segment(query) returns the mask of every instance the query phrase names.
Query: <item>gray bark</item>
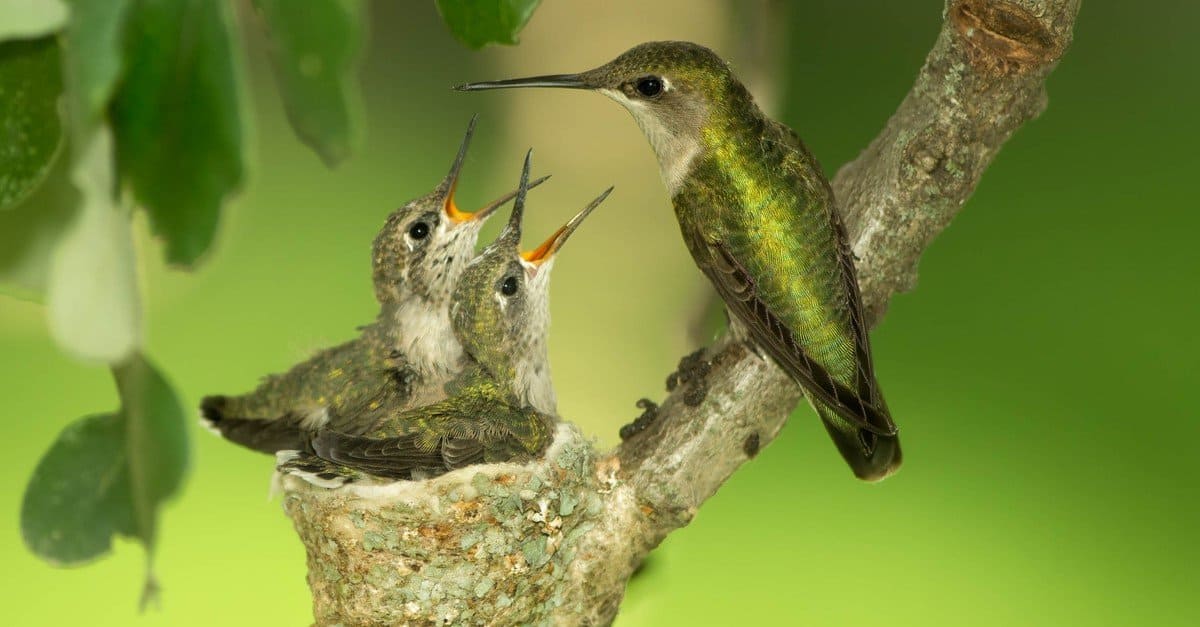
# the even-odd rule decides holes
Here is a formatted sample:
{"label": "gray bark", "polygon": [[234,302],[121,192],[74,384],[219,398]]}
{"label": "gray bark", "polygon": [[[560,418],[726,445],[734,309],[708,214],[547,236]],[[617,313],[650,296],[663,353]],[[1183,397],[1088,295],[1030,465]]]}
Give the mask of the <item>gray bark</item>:
{"label": "gray bark", "polygon": [[[564,425],[544,460],[524,466],[505,464],[469,467],[431,480],[373,488],[325,490],[292,478],[284,479],[285,507],[308,551],[309,578],[317,624],[608,624],[616,616],[628,579],[647,554],[672,531],[687,524],[700,506],[746,461],[775,439],[802,393],[777,367],[736,343],[723,341],[682,361],[669,397],[623,433],[628,438],[613,451],[601,452],[573,426]],[[948,0],[942,29],[910,92],[880,134],[858,158],[838,171],[833,183],[856,254],[863,297],[872,325],[881,318],[890,296],[913,286],[920,253],[960,210],[990,162],[1010,134],[1045,108],[1044,82],[1069,43],[1080,0]]]}

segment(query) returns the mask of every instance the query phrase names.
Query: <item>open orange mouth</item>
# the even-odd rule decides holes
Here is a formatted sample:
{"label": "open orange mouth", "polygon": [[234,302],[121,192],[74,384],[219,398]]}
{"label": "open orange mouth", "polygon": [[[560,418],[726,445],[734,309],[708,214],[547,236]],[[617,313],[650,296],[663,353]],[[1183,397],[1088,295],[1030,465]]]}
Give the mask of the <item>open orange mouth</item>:
{"label": "open orange mouth", "polygon": [[604,201],[614,188],[610,187],[546,239],[543,243],[529,251],[521,253],[521,258],[535,267],[539,267],[547,261],[553,258],[563,245],[592,211]]}
{"label": "open orange mouth", "polygon": [[482,211],[472,212],[465,212],[460,210],[457,206],[454,199],[454,191],[452,188],[449,194],[448,194],[444,203],[444,209],[448,218],[452,223],[456,224],[482,218],[479,214],[483,213]]}
{"label": "open orange mouth", "polygon": [[[474,133],[478,117],[477,115],[472,117],[450,170],[438,188],[445,190],[445,197],[443,207],[445,214],[452,225],[460,225],[466,223],[482,221],[493,213],[497,209],[515,197],[518,192],[514,191],[504,195],[474,212],[461,211],[455,200],[455,195],[470,143]],[[535,187],[550,177],[542,177],[528,184],[527,189]]]}
{"label": "open orange mouth", "polygon": [[[475,212],[465,212],[460,209],[454,199],[457,182],[457,178],[452,181],[444,203],[444,212],[452,224],[457,225],[469,222],[483,220],[513,199],[517,194],[517,190],[511,191],[494,200]],[[529,183],[527,189],[531,189],[545,182],[551,176],[543,176]]]}
{"label": "open orange mouth", "polygon": [[563,236],[566,226],[560,228],[539,246],[532,250],[521,253],[521,257],[526,261],[534,264],[539,265],[555,254],[565,239]]}

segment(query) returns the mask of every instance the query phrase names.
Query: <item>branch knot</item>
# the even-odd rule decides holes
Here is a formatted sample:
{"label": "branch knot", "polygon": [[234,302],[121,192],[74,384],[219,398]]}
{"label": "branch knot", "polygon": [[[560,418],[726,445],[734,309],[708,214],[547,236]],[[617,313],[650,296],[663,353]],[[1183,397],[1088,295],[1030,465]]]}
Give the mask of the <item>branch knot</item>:
{"label": "branch knot", "polygon": [[[968,58],[977,71],[992,76],[1016,75],[1051,64],[1059,58],[1065,48],[1065,42],[1053,33],[1038,16],[1028,9],[1013,2],[993,0],[957,0],[949,9],[948,20],[968,51]],[[1037,5],[1044,12],[1045,7]]]}

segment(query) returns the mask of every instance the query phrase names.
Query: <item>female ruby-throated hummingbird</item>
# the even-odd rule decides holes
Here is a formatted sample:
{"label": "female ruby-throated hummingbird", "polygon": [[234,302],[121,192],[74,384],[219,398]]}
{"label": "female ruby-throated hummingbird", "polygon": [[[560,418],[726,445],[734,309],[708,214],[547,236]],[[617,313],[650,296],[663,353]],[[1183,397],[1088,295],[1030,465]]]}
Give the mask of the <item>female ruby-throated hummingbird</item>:
{"label": "female ruby-throated hummingbird", "polygon": [[902,460],[897,432],[875,377],[851,250],[828,181],[816,160],[791,129],[766,117],[726,63],[708,48],[685,42],[653,42],[636,46],[605,65],[586,72],[467,84],[456,88],[467,91],[519,87],[575,88],[597,91],[622,104],[631,113],[653,146],[687,246],[696,262],[726,302],[734,335],[762,349],[801,386],[845,459],[859,478],[877,481],[897,470]]}
{"label": "female ruby-throated hummingbird", "polygon": [[[321,352],[283,374],[270,376],[253,392],[237,396],[210,396],[202,399],[201,410],[205,422],[225,438],[265,454],[303,446],[302,430],[329,424],[349,433],[367,429],[388,412],[444,399],[443,385],[462,370],[462,349],[452,332],[448,313],[451,290],[472,257],[481,225],[495,210],[516,196],[515,190],[473,213],[461,211],[453,199],[477,118],[472,118],[449,173],[432,192],[405,204],[388,217],[373,245],[373,280],[380,309],[376,322],[363,327],[360,337]],[[545,177],[532,182],[531,187],[545,181]]]}
{"label": "female ruby-throated hummingbird", "polygon": [[530,390],[550,383],[548,377],[529,369],[528,361],[545,361],[535,355],[544,350],[548,319],[548,277],[555,255],[580,224],[609,194],[611,187],[536,248],[522,254],[519,247],[530,160],[527,156],[511,218],[495,242],[469,264],[453,292],[451,310],[453,330],[468,359],[464,372],[447,387],[452,394],[441,402],[399,413],[381,421],[369,432],[349,434],[330,426],[314,434],[310,453],[282,454],[279,470],[302,476],[319,485],[333,486],[364,473],[388,479],[428,478],[468,464],[526,460],[541,454],[552,440],[556,415],[530,402],[544,391],[531,394]]}

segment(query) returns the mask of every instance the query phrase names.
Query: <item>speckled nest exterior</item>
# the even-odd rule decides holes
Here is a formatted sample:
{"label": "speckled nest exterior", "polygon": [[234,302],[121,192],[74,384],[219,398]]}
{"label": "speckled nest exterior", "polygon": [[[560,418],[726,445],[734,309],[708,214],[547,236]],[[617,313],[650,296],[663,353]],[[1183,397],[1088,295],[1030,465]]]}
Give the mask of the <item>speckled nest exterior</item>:
{"label": "speckled nest exterior", "polygon": [[588,589],[571,579],[584,576],[575,560],[615,495],[615,474],[598,467],[593,447],[573,426],[562,426],[545,458],[529,465],[499,464],[472,466],[430,480],[365,486],[353,485],[329,491],[292,476],[283,478],[284,505],[308,551],[308,580],[314,594],[314,614],[317,625],[483,624],[576,624],[589,622],[579,589]]}

